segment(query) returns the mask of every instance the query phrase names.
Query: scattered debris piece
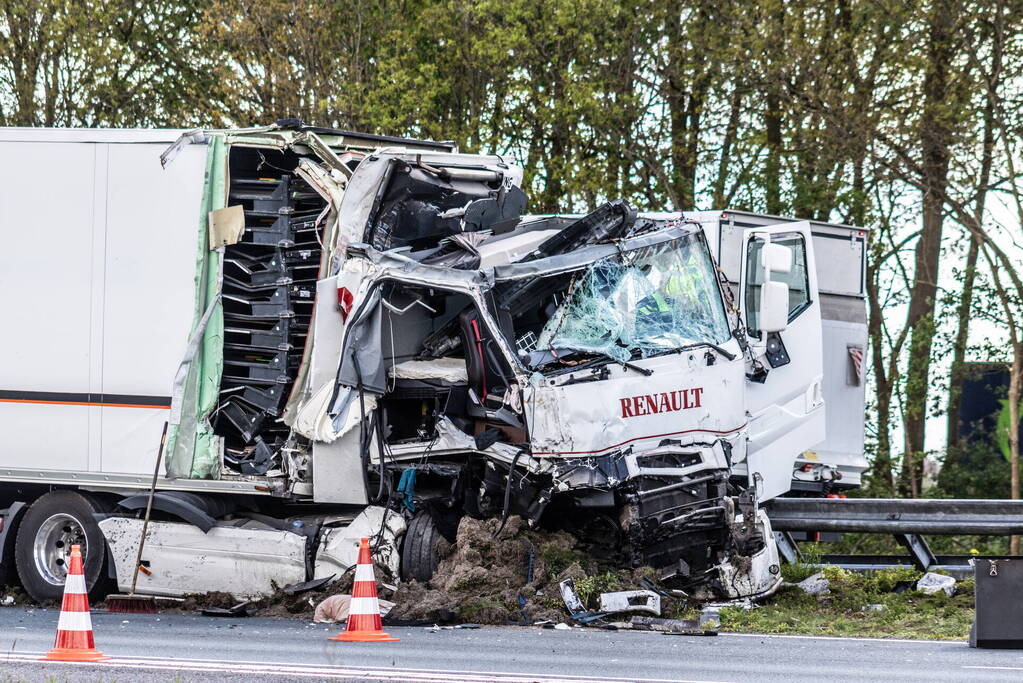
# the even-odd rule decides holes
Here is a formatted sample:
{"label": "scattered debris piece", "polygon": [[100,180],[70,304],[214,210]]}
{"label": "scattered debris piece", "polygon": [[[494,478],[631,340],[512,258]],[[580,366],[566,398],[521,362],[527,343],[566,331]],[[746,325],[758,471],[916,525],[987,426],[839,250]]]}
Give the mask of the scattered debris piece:
{"label": "scattered debris piece", "polygon": [[600,596],[600,611],[607,613],[638,611],[648,612],[659,617],[661,613],[661,604],[660,595],[650,590],[634,590],[603,593]]}
{"label": "scattered debris piece", "polygon": [[337,576],[332,574],[326,577],[312,580],[301,583],[285,586],[282,590],[285,594],[294,596],[306,592],[320,589],[324,587]]}
{"label": "scattered debris piece", "polygon": [[720,608],[713,606],[706,606],[700,613],[698,621],[699,626],[711,626],[715,627],[720,625]]}
{"label": "scattered debris piece", "polygon": [[830,583],[824,576],[823,572],[818,572],[796,584],[803,592],[809,595],[826,595],[830,594]]}
{"label": "scattered debris piece", "polygon": [[931,572],[927,572],[917,581],[916,590],[924,593],[933,595],[939,592],[944,592],[949,598],[954,595],[956,588],[956,582],[955,578]]}
{"label": "scattered debris piece", "polygon": [[885,604],[877,603],[875,604],[870,604],[866,605],[861,609],[864,611],[883,612],[886,608]]}
{"label": "scattered debris piece", "polygon": [[227,617],[246,617],[250,616],[249,609],[252,603],[251,601],[245,601],[228,608],[212,606],[203,608],[201,612],[202,616]]}
{"label": "scattered debris piece", "polygon": [[[313,619],[314,623],[337,623],[346,620],[350,611],[351,595],[333,595],[326,598],[316,606]],[[386,616],[393,608],[395,603],[382,599],[378,599],[381,616]]]}
{"label": "scattered debris piece", "polygon": [[441,626],[436,624],[432,625],[428,630],[428,632],[437,632],[441,630],[458,630],[462,629],[467,630],[476,630],[482,627],[478,624],[467,623],[463,624]]}
{"label": "scattered debris piece", "polygon": [[674,635],[717,635],[717,630],[712,628],[705,628],[699,620],[667,619],[642,616],[633,616],[631,620],[631,628],[638,630],[652,630]]}
{"label": "scattered debris piece", "polygon": [[563,601],[570,614],[574,615],[584,612],[585,609],[576,591],[573,579],[569,578],[560,583],[560,589]]}
{"label": "scattered debris piece", "polygon": [[559,630],[571,630],[572,627],[565,623],[558,623],[554,625],[554,629]]}

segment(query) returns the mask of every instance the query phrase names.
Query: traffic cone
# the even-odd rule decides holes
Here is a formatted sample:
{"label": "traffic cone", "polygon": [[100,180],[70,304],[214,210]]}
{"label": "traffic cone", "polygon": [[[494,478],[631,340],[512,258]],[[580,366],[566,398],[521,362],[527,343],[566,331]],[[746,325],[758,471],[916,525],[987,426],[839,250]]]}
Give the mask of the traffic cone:
{"label": "traffic cone", "polygon": [[65,588],[54,648],[39,660],[85,662],[105,661],[111,659],[95,649],[82,557],[79,545],[72,545],[69,568],[65,583]]}
{"label": "traffic cone", "polygon": [[346,630],[327,640],[351,642],[376,642],[399,641],[383,631],[373,566],[368,539],[363,537],[360,541],[359,555],[354,580]]}

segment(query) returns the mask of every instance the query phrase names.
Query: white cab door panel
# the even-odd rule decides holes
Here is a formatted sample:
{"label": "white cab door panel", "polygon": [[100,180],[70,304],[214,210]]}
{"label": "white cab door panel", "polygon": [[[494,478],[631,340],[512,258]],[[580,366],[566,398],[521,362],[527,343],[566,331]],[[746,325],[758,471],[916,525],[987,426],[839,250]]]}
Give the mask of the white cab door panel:
{"label": "white cab door panel", "polygon": [[[790,489],[795,459],[803,452],[823,440],[825,435],[825,410],[821,386],[823,374],[820,306],[810,224],[806,221],[745,230],[740,289],[740,305],[755,354],[767,372],[762,382],[748,381],[747,408],[750,418],[747,466],[750,483],[755,484],[761,501],[784,494]],[[784,283],[788,289],[788,320],[783,330],[771,333],[761,330],[760,304],[764,285],[769,279],[771,283]],[[764,252],[778,254],[776,244],[786,248],[792,256],[787,268],[764,262]],[[770,284],[774,295],[780,287]]]}

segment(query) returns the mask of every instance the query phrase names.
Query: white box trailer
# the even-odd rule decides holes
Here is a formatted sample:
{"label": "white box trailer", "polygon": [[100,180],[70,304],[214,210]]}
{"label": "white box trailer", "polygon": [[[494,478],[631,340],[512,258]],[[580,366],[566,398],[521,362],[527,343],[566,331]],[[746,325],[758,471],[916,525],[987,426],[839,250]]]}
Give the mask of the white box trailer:
{"label": "white box trailer", "polygon": [[[0,174],[0,226],[8,245],[0,257],[0,289],[8,299],[6,333],[0,337],[0,432],[5,440],[0,459],[0,509],[7,509],[0,527],[0,583],[14,577],[19,526],[33,507],[47,518],[37,521],[38,548],[21,537],[21,580],[34,598],[59,598],[71,541],[89,549],[86,565],[90,590],[117,564],[120,588],[130,585],[139,526],[134,525],[134,546],[117,545],[110,553],[90,516],[114,511],[117,502],[149,488],[164,428],[172,411],[172,392],[196,321],[198,280],[202,277],[206,216],[203,195],[210,189],[211,154],[200,134],[177,130],[128,130],[0,128],[0,147],[7,162]],[[234,585],[239,596],[269,591],[270,581],[304,580],[306,541],[278,544],[270,528],[249,530],[250,536],[215,548],[218,535],[179,525],[161,536],[158,523],[148,537],[150,552],[174,558],[169,583],[140,574],[140,591],[179,596],[191,587],[212,590]],[[163,465],[157,484],[158,491],[199,494],[206,497],[167,499],[163,505],[191,505],[190,513],[206,514],[193,506],[217,495],[243,496],[252,509],[269,508],[293,493],[281,480],[224,470],[211,477],[169,476]],[[325,137],[340,150],[371,150],[392,145],[425,151],[452,152],[454,145],[335,131]],[[372,533],[366,515],[349,528],[361,507],[333,511],[340,532],[334,534],[333,546],[346,534]],[[273,551],[237,552],[262,532]],[[185,135],[186,143],[173,148],[173,162],[163,166],[160,156]],[[124,521],[115,519],[110,528],[124,538]],[[203,568],[194,561],[197,551],[204,554]],[[251,578],[247,585],[238,585],[238,576]],[[355,558],[348,547],[339,556]]]}
{"label": "white box trailer", "polygon": [[[621,541],[635,563],[658,567],[695,593],[721,597],[761,596],[778,586],[777,550],[761,503],[791,489],[793,461],[823,439],[825,422],[816,231],[807,223],[760,223],[741,240],[722,240],[721,222],[696,223],[679,214],[638,214],[625,202],[609,202],[583,217],[523,217],[522,171],[499,157],[458,154],[452,144],[371,136],[285,123],[240,131],[149,131],[0,130],[5,159],[0,218],[9,247],[0,256],[0,281],[10,302],[0,378],[0,510],[0,559],[39,600],[60,595],[68,546],[85,544],[87,585],[99,592],[109,571],[123,591],[130,583],[146,497],[165,423],[170,425],[143,562],[159,570],[139,576],[139,591],[176,596],[196,587],[252,595],[286,582],[323,577],[353,564],[357,536],[374,535],[381,559],[406,576],[429,578],[440,516],[521,516],[534,525],[546,519],[583,530],[594,513],[621,520]],[[713,267],[717,256],[740,283],[734,301]],[[399,544],[407,522],[414,543]]]}
{"label": "white box trailer", "polygon": [[[827,411],[826,440],[799,455],[795,463],[792,491],[798,494],[826,494],[859,487],[868,465],[864,448],[866,393],[865,358],[867,343],[866,276],[867,230],[860,227],[809,220],[813,240],[821,308],[824,377],[823,390]],[[713,252],[730,283],[735,287],[740,279],[739,244],[747,230],[795,222],[799,220],[734,210],[716,211],[685,212],[686,216],[700,222],[704,227]]]}

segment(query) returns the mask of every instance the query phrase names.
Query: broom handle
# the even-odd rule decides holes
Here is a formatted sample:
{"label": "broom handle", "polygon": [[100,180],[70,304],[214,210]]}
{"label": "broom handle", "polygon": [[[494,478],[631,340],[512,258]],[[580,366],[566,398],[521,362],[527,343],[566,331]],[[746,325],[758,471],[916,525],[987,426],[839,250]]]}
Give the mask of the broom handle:
{"label": "broom handle", "polygon": [[141,564],[143,551],[155,493],[159,470],[166,441],[168,426],[168,422],[165,422],[162,433],[147,504],[137,557],[135,565],[132,584],[130,593],[134,595],[136,590],[137,580]]}

